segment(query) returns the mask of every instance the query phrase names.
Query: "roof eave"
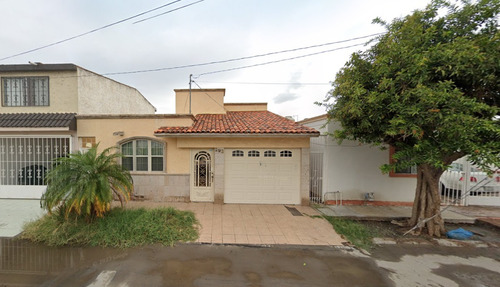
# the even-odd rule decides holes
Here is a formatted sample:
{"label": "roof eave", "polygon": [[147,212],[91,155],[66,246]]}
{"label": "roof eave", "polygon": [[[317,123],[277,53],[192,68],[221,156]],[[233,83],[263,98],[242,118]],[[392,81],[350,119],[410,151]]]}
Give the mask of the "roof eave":
{"label": "roof eave", "polygon": [[155,137],[272,137],[270,138],[279,137],[319,137],[319,132],[317,133],[155,133]]}
{"label": "roof eave", "polygon": [[70,127],[0,127],[0,132],[56,132],[67,131],[71,131]]}

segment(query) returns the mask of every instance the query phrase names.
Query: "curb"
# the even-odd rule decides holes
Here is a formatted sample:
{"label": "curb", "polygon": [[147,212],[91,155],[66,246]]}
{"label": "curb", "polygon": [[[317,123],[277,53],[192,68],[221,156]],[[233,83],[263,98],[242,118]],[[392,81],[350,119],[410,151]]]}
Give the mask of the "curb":
{"label": "curb", "polygon": [[414,238],[396,239],[392,238],[373,238],[373,243],[376,245],[436,245],[444,247],[456,247],[489,248],[500,248],[500,243],[486,242],[474,240],[458,240],[442,238],[433,239],[427,240],[428,239]]}

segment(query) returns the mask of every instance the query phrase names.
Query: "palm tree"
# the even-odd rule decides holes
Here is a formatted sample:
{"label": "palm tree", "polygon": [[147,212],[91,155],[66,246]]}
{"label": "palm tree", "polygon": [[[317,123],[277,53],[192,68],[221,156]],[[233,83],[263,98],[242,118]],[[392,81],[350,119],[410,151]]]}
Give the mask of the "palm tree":
{"label": "palm tree", "polygon": [[114,196],[118,198],[123,208],[123,202],[129,200],[133,189],[133,181],[129,172],[120,165],[117,159],[122,156],[118,153],[110,153],[111,147],[106,149],[100,153],[97,152],[98,145],[90,149],[86,152],[79,152],[55,160],[55,165],[53,169],[49,171],[46,177],[47,183],[47,189],[41,200],[41,205],[50,213],[55,209],[63,214],[67,220],[69,214],[75,214],[78,216],[82,216],[89,220],[95,217],[102,217],[106,212],[110,210],[110,204]]}

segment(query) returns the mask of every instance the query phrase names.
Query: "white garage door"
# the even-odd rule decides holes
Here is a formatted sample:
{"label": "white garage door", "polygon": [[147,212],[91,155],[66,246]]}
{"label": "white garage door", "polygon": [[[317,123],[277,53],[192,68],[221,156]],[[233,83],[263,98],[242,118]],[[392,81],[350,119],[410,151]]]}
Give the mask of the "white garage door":
{"label": "white garage door", "polygon": [[300,204],[300,149],[225,149],[225,178],[224,203],[247,203],[270,204]]}

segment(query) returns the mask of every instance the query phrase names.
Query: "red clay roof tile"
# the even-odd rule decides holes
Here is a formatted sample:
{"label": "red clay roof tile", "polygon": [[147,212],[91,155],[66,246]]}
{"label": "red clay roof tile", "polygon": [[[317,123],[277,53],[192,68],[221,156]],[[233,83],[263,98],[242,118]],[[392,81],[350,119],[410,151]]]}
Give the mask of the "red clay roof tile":
{"label": "red clay roof tile", "polygon": [[268,111],[231,111],[224,114],[200,114],[196,115],[194,123],[191,127],[162,127],[155,131],[155,134],[171,134],[218,133],[230,134],[234,133],[257,134],[320,134],[314,129],[300,125],[293,121],[275,114]]}

